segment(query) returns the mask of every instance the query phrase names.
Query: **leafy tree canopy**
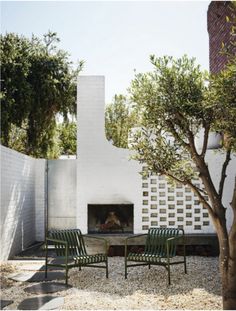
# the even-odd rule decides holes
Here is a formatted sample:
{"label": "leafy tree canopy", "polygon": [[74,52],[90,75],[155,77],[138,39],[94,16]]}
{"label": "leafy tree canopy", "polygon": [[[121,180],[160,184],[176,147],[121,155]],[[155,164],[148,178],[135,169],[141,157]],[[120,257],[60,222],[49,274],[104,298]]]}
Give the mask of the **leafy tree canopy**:
{"label": "leafy tree canopy", "polygon": [[[202,126],[209,131],[211,121],[213,117],[213,111],[212,107],[207,107],[205,90],[208,88],[205,85],[206,73],[201,72],[199,66],[196,66],[193,59],[189,60],[186,56],[176,60],[170,57],[157,58],[151,55],[151,61],[154,66],[154,71],[142,74],[137,74],[131,85],[130,91],[132,95],[132,100],[136,103],[136,107],[142,114],[142,130],[138,135],[138,140],[135,145],[138,152],[137,158],[149,165],[149,169],[158,173],[167,173],[181,180],[191,180],[194,174],[194,172],[190,165],[190,160],[185,153],[190,151],[190,145],[189,140],[194,144],[194,137]],[[206,149],[205,147],[202,152],[205,153]]]}
{"label": "leafy tree canopy", "polygon": [[137,121],[137,115],[130,105],[130,103],[124,95],[115,95],[112,103],[106,106],[105,117],[105,130],[107,139],[112,141],[116,147],[124,148],[128,148],[128,141],[129,131],[136,125]]}
{"label": "leafy tree canopy", "polygon": [[[76,88],[75,79],[81,68],[83,63],[81,61],[78,67],[74,70],[66,52],[58,49],[56,45],[59,41],[55,33],[50,32],[41,39],[34,36],[30,39],[13,33],[9,33],[0,36],[1,77],[2,81],[1,98],[2,128],[2,136],[1,140],[4,146],[12,146],[12,131],[16,131],[14,135],[25,139],[19,148],[15,145],[16,149],[30,155],[38,157],[57,157],[57,152],[55,148],[56,120],[57,114],[61,114],[66,120],[69,114],[74,114],[76,110]],[[24,136],[21,131],[25,132]]]}
{"label": "leafy tree canopy", "polygon": [[58,129],[58,143],[61,155],[74,155],[76,154],[77,142],[77,126],[76,122],[63,122],[65,123],[58,124],[57,131]]}

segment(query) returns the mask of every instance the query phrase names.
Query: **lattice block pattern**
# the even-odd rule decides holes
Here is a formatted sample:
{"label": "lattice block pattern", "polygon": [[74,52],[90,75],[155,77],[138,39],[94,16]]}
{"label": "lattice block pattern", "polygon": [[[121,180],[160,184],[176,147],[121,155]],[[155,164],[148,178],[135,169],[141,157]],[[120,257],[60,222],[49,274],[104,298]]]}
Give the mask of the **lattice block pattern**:
{"label": "lattice block pattern", "polygon": [[[214,230],[209,217],[208,212],[200,203],[197,196],[192,191],[189,187],[179,184],[173,187],[165,178],[164,176],[156,176],[152,175],[148,178],[143,178],[142,189],[143,193],[142,200],[142,231],[145,232],[152,227],[164,227],[162,228],[170,227],[183,228],[188,233],[213,233]],[[199,180],[195,180],[194,184],[199,187],[202,186]]]}

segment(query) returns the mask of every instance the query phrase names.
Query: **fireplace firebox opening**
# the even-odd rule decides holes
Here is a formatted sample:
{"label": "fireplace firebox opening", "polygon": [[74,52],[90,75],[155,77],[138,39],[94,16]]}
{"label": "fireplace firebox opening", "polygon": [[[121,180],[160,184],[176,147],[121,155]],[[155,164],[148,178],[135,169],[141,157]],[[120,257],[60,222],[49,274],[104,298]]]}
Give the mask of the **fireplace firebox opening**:
{"label": "fireplace firebox opening", "polygon": [[126,233],[133,233],[133,204],[88,204],[88,233],[102,233],[100,234],[110,233],[114,234],[115,233],[119,234]]}

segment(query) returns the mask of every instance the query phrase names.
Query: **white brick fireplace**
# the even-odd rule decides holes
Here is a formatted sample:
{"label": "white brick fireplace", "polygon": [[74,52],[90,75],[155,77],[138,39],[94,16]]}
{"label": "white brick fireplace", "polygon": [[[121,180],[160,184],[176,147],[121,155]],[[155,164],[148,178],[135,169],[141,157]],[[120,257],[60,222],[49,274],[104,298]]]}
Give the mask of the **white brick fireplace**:
{"label": "white brick fireplace", "polygon": [[133,205],[133,230],[135,234],[142,230],[142,181],[139,173],[141,169],[138,163],[130,159],[130,151],[125,149],[115,147],[105,138],[105,117],[104,113],[105,109],[105,78],[102,76],[80,76],[78,83],[78,105],[77,109],[78,131],[78,148],[77,152],[78,156],[77,175],[77,227],[81,229],[83,233],[88,233],[88,206],[97,205],[98,209],[104,206],[120,205],[121,208],[127,205]]}

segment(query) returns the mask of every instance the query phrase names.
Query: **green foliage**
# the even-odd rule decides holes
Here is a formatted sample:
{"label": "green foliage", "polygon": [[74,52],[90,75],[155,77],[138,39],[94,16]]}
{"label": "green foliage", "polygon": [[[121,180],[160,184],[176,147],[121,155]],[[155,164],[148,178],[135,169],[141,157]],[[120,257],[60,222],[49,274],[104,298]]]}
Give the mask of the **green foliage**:
{"label": "green foliage", "polygon": [[20,128],[12,124],[10,134],[9,132],[9,136],[8,147],[10,148],[18,151],[24,153],[26,148],[26,144],[25,146],[27,139],[26,132],[24,128]]}
{"label": "green foliage", "polygon": [[214,121],[214,129],[224,133],[224,147],[228,149],[230,148],[236,151],[236,95],[236,57],[235,55],[233,59],[232,57],[233,62],[229,64],[224,71],[215,76],[212,76],[211,80],[210,91],[210,96],[209,101],[214,109],[216,117]]}
{"label": "green foliage", "polygon": [[77,142],[77,126],[76,122],[64,122],[66,123],[58,124],[58,135],[60,154],[63,155],[74,155],[76,154]]}
{"label": "green foliage", "polygon": [[132,100],[136,103],[137,108],[142,115],[141,120],[142,126],[134,144],[134,148],[137,152],[136,157],[139,161],[148,165],[150,171],[162,174],[171,175],[183,181],[190,180],[194,175],[194,171],[191,167],[191,159],[188,155],[190,146],[189,140],[194,140],[194,137],[201,127],[207,127],[212,117],[213,110],[205,104],[205,94],[207,89],[205,82],[207,75],[201,72],[199,66],[195,65],[194,59],[189,59],[185,56],[176,60],[170,57],[157,58],[151,55],[151,61],[154,66],[154,71],[152,72],[137,74],[132,82],[130,90],[132,96]]}
{"label": "green foliage", "polygon": [[236,46],[236,1],[230,1],[230,16],[226,16],[226,22],[230,24],[231,29],[230,34],[230,38],[229,42],[226,42],[226,45],[223,41],[222,44],[222,54],[226,55],[229,61],[229,63],[235,62]]}
{"label": "green foliage", "polygon": [[114,99],[112,103],[106,106],[105,117],[105,128],[106,136],[108,140],[112,140],[113,144],[117,147],[124,148],[128,148],[128,138],[129,132],[133,126],[134,127],[137,122],[137,116],[135,112],[131,107],[125,96],[121,95],[115,95]]}
{"label": "green foliage", "polygon": [[48,32],[42,40],[34,36],[30,39],[10,33],[0,37],[0,49],[2,81],[1,98],[2,128],[2,136],[1,141],[6,146],[13,146],[10,142],[10,138],[12,130],[24,128],[26,134],[22,136],[25,139],[19,149],[17,145],[13,145],[14,148],[27,154],[38,157],[54,157],[58,156],[58,151],[55,146],[56,140],[56,115],[61,114],[66,120],[69,114],[74,114],[76,110],[76,88],[75,79],[82,65],[82,61],[76,70],[72,70],[72,64],[68,59],[67,53],[57,48],[55,44],[59,41],[55,33]]}

